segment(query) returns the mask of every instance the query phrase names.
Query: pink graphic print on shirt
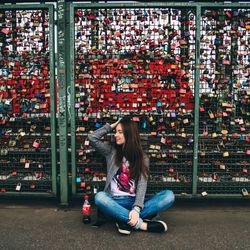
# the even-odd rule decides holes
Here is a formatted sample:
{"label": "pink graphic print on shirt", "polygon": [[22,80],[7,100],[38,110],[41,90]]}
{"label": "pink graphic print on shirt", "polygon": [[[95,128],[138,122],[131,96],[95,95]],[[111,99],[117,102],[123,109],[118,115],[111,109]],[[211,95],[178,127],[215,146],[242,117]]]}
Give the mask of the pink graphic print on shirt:
{"label": "pink graphic print on shirt", "polygon": [[118,169],[116,176],[115,174],[114,178],[117,184],[117,188],[121,191],[131,194],[135,194],[135,185],[134,180],[132,180],[129,176],[129,171],[125,164],[122,164],[122,167]]}

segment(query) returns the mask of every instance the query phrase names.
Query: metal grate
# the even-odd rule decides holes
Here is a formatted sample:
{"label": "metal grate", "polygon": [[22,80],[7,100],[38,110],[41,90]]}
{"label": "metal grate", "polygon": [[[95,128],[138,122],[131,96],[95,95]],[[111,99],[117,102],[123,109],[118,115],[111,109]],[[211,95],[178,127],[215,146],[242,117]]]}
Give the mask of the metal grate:
{"label": "metal grate", "polygon": [[4,7],[0,8],[0,42],[1,46],[0,57],[0,122],[1,126],[0,135],[0,150],[1,154],[0,167],[0,188],[2,193],[9,192],[34,193],[52,193],[52,187],[51,127],[50,112],[50,84],[51,80],[50,69],[50,60],[49,41],[50,37],[49,18],[49,9],[23,9],[21,6],[16,9],[12,7],[8,9]]}
{"label": "metal grate", "polygon": [[[97,182],[99,173],[103,176],[106,172],[105,164],[101,158],[91,150],[86,142],[86,133],[96,129],[107,122],[114,122],[118,116],[130,114],[139,126],[144,149],[150,158],[151,172],[148,193],[153,193],[164,187],[170,187],[177,193],[191,193],[192,185],[193,134],[194,74],[195,38],[195,11],[191,8],[117,8],[110,9],[100,8],[88,9],[79,8],[75,10],[75,96],[76,128],[77,174],[76,178],[77,188],[76,192],[93,194],[94,186],[103,182]],[[112,135],[104,139],[110,142],[112,139]]]}
{"label": "metal grate", "polygon": [[202,9],[201,30],[201,70],[202,72],[200,82],[200,132],[199,153],[198,186],[198,192],[207,191],[212,194],[240,194],[243,188],[250,188],[249,135],[250,123],[249,119],[250,113],[249,99],[250,95],[249,88],[249,76],[250,68],[249,59],[250,31],[250,13],[249,9],[230,8],[206,9]]}

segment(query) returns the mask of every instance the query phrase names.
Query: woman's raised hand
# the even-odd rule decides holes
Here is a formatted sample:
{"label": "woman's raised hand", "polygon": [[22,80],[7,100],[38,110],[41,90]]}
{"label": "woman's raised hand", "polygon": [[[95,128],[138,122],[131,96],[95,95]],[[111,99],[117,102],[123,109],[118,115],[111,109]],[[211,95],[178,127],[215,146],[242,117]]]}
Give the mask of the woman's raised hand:
{"label": "woman's raised hand", "polygon": [[119,123],[121,119],[118,119],[116,122],[110,125],[113,130]]}

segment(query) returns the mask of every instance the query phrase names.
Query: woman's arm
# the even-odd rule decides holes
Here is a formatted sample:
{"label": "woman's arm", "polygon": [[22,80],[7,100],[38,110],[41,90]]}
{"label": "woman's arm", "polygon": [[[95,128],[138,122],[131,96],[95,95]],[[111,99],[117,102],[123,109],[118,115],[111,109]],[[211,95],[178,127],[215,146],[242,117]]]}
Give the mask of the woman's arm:
{"label": "woman's arm", "polygon": [[90,145],[94,148],[100,153],[105,156],[109,154],[110,153],[112,148],[110,144],[105,143],[101,141],[101,138],[107,134],[112,131],[112,126],[111,128],[110,124],[107,124],[102,127],[96,130],[91,134],[88,134],[88,139],[90,143]]}
{"label": "woman's arm", "polygon": [[111,153],[112,148],[110,144],[104,143],[101,140],[101,138],[110,132],[116,127],[119,122],[119,119],[118,121],[110,125],[111,124],[107,124],[93,132],[92,134],[88,134],[88,140],[90,141],[90,145],[97,150],[103,155],[105,156]]}

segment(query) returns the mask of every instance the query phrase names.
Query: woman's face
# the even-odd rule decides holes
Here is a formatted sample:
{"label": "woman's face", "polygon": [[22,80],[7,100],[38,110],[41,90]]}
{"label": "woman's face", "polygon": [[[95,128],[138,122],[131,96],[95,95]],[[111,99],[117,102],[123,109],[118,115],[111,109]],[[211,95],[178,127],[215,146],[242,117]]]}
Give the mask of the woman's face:
{"label": "woman's face", "polygon": [[125,139],[123,131],[123,129],[120,123],[116,126],[116,131],[115,135],[116,143],[117,145],[121,145],[125,143]]}

